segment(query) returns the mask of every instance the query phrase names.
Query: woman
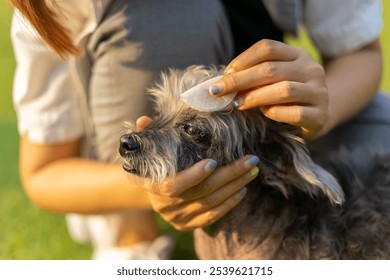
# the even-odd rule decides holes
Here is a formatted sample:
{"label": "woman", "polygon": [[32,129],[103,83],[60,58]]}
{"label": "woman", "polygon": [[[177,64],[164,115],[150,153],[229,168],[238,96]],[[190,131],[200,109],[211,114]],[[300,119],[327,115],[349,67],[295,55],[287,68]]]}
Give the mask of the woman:
{"label": "woman", "polygon": [[[319,141],[334,141],[333,129],[352,120],[348,128],[353,127],[359,118],[372,120],[371,114],[357,115],[364,107],[371,113],[375,102],[367,106],[376,94],[381,74],[381,54],[378,39],[381,26],[380,1],[346,1],[341,12],[335,0],[322,5],[320,0],[302,1],[241,1],[239,5],[229,1],[194,1],[183,3],[179,1],[133,1],[117,0],[73,1],[13,1],[19,12],[14,18],[12,34],[17,62],[14,96],[21,138],[20,151],[20,169],[24,188],[33,202],[41,208],[64,213],[99,214],[82,218],[68,214],[71,232],[80,239],[92,239],[95,247],[94,258],[167,258],[172,243],[158,236],[151,209],[155,209],[177,229],[186,230],[211,224],[237,205],[245,194],[245,185],[257,175],[256,168],[259,158],[248,156],[230,166],[218,167],[212,159],[206,159],[181,172],[174,178],[169,178],[155,190],[144,191],[137,183],[137,178],[124,176],[120,164],[114,162],[122,121],[138,119],[138,128],[142,129],[150,124],[151,119],[140,116],[152,114],[144,89],[151,85],[160,72],[170,67],[183,68],[192,64],[228,64],[227,75],[209,90],[217,96],[236,91],[240,92],[234,104],[241,110],[258,107],[270,118],[299,126],[304,136],[315,144]],[[293,31],[302,22],[306,24],[324,58],[324,68],[309,57],[305,52],[273,40],[282,40],[284,31]],[[348,137],[360,141],[362,135],[344,130]],[[379,122],[389,126],[388,117],[381,113]],[[378,128],[378,136],[372,138],[382,140],[387,136]],[[79,230],[87,227],[87,237]],[[236,57],[232,62],[234,42]],[[387,100],[379,103],[386,108]]]}

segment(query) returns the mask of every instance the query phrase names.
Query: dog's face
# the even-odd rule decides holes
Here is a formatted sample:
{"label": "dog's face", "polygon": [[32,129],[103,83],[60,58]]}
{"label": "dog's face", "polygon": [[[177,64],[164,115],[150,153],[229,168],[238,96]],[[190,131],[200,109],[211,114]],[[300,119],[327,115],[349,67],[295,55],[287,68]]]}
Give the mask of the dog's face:
{"label": "dog's face", "polygon": [[177,112],[178,114],[173,116],[157,115],[150,126],[141,132],[131,132],[122,136],[119,151],[121,155],[125,160],[124,165],[124,169],[130,172],[159,181],[163,180],[165,176],[173,175],[177,172],[189,167],[200,160],[207,158],[215,159],[219,165],[224,165],[242,157],[247,150],[244,145],[250,146],[250,143],[245,143],[243,135],[250,134],[250,127],[245,126],[250,123],[245,121],[245,114],[233,112],[203,113],[187,107]]}
{"label": "dog's face", "polygon": [[143,131],[135,132],[134,125],[130,125],[128,133],[121,137],[119,152],[124,161],[123,167],[128,172],[160,182],[167,176],[172,176],[177,172],[182,170],[205,158],[211,158],[217,161],[219,166],[227,164],[248,154],[254,154],[259,156],[261,163],[261,178],[266,184],[273,185],[288,195],[288,185],[297,185],[311,194],[315,194],[321,189],[334,203],[341,203],[343,195],[342,191],[332,176],[311,161],[305,149],[302,139],[297,136],[298,132],[297,128],[284,124],[271,121],[262,115],[259,110],[253,110],[241,111],[228,108],[224,111],[207,113],[198,111],[189,107],[180,100],[180,94],[186,90],[220,73],[217,69],[205,69],[201,67],[192,67],[183,72],[173,71],[167,75],[163,75],[161,83],[151,91],[155,101],[156,114],[151,125]]}
{"label": "dog's face", "polygon": [[[226,111],[206,113],[195,110],[187,106],[180,98],[180,94],[190,88],[220,73],[217,69],[210,69],[206,70],[200,67],[195,67],[183,72],[173,71],[167,75],[163,75],[161,84],[151,91],[155,101],[156,114],[151,125],[141,132],[135,132],[134,125],[130,124],[128,133],[122,136],[119,151],[124,161],[124,169],[129,172],[158,181],[162,180],[167,176],[173,175],[177,172],[189,167],[202,159],[209,158],[215,159],[219,165],[225,165],[245,155],[250,147],[254,147],[259,139],[252,133],[260,129],[265,132],[265,125],[258,110],[254,113],[236,111],[228,107]],[[256,121],[249,122],[250,115],[256,115]]]}

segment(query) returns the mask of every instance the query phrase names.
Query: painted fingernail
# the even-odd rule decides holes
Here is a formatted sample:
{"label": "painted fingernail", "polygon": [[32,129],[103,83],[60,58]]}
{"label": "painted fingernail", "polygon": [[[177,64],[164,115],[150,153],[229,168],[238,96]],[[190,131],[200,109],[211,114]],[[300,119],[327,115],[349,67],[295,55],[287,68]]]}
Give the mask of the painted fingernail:
{"label": "painted fingernail", "polygon": [[212,85],[209,90],[211,94],[216,95],[223,92],[224,86],[224,84],[222,83],[218,83],[213,85]]}
{"label": "painted fingernail", "polygon": [[238,108],[242,106],[243,102],[242,98],[235,98],[231,103],[234,108]]}
{"label": "painted fingernail", "polygon": [[242,189],[238,191],[238,194],[242,197],[243,195],[244,197],[247,192],[247,188],[246,187],[242,188]]}
{"label": "painted fingernail", "polygon": [[253,167],[257,165],[260,161],[259,157],[255,156],[250,156],[245,163],[246,166],[249,167]]}
{"label": "painted fingernail", "polygon": [[205,170],[206,172],[210,172],[214,170],[217,166],[217,162],[214,160],[210,160],[206,166],[205,165]]}
{"label": "painted fingernail", "polygon": [[231,68],[226,68],[223,75],[226,76],[231,74],[235,71]]}
{"label": "painted fingernail", "polygon": [[211,93],[215,95],[216,94],[217,94],[219,90],[217,86],[211,86],[210,91]]}
{"label": "painted fingernail", "polygon": [[257,166],[255,167],[250,171],[250,175],[253,177],[256,177],[257,176],[259,172],[259,168]]}

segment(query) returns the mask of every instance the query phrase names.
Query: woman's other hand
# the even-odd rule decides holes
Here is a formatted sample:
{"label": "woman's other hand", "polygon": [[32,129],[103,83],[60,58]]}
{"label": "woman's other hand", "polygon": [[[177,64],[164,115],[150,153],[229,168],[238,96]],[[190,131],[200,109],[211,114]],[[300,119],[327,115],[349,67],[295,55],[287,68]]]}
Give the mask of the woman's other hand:
{"label": "woman's other hand", "polygon": [[174,177],[165,179],[162,184],[156,185],[149,190],[149,196],[153,209],[178,230],[191,230],[209,225],[215,222],[236,206],[243,198],[246,193],[246,185],[258,175],[259,170],[256,166],[259,160],[256,156],[247,156],[242,159],[235,162],[229,165],[217,168],[214,160],[206,159],[199,162],[187,169],[180,172]]}
{"label": "woman's other hand", "polygon": [[240,110],[252,108],[259,108],[268,118],[300,127],[305,138],[312,139],[320,135],[328,117],[328,91],[323,67],[312,59],[306,51],[276,41],[266,40],[261,40],[245,51],[232,61],[225,69],[225,76],[210,87],[210,93],[216,96],[221,96],[234,92],[238,93],[232,104]]}

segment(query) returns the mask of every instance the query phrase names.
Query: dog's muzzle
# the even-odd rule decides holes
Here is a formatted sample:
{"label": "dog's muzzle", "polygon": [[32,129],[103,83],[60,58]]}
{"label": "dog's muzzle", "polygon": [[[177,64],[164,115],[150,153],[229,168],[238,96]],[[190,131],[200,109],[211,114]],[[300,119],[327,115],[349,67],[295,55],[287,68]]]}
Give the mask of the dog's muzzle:
{"label": "dog's muzzle", "polygon": [[131,134],[126,134],[122,136],[121,135],[120,141],[119,152],[122,157],[125,157],[139,150],[140,150],[140,146],[135,137]]}

